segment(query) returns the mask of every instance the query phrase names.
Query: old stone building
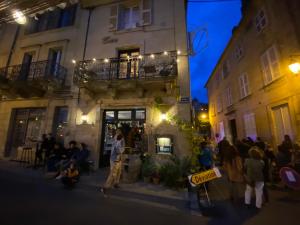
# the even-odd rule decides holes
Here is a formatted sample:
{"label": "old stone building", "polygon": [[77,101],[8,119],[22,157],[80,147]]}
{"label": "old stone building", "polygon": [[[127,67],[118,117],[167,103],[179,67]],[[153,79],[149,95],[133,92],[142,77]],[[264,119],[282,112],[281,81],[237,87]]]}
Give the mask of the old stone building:
{"label": "old stone building", "polygon": [[214,134],[219,134],[221,139],[225,135],[232,141],[248,137],[255,139],[257,135],[275,146],[281,143],[285,134],[290,135],[293,140],[300,140],[300,76],[289,71],[289,66],[300,61],[299,16],[300,2],[293,0],[287,1],[265,0],[243,0],[243,17],[239,24],[233,31],[233,36],[206,84],[209,98],[209,115]]}
{"label": "old stone building", "polygon": [[112,136],[117,128],[121,129],[125,136],[127,147],[134,151],[148,151],[155,154],[169,154],[184,155],[189,154],[187,142],[178,129],[165,121],[166,114],[177,115],[186,121],[190,121],[190,83],[186,23],[186,0],[141,0],[113,1],[87,0],[85,1],[66,1],[43,11],[29,16],[26,25],[2,24],[0,30],[0,92],[2,97],[0,103],[0,156],[10,159],[17,156],[17,148],[29,146],[34,148],[44,133],[50,133],[66,145],[71,140],[87,143],[92,151],[92,158],[101,166],[107,166]]}

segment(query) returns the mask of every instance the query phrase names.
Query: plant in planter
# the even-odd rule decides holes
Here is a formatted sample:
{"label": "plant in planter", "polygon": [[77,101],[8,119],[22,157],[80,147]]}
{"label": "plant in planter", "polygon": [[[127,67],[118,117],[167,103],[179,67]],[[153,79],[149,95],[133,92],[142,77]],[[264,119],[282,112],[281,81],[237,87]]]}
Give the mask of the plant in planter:
{"label": "plant in planter", "polygon": [[159,169],[156,168],[153,174],[152,175],[152,180],[154,184],[159,184],[160,182],[160,176]]}
{"label": "plant in planter", "polygon": [[144,181],[144,182],[149,183],[151,182],[151,177],[153,173],[154,169],[155,171],[155,166],[151,157],[151,155],[150,157],[149,155],[145,157],[143,162],[141,170]]}
{"label": "plant in planter", "polygon": [[182,188],[186,187],[187,181],[187,177],[190,173],[191,169],[191,164],[192,162],[190,157],[185,157],[181,159],[177,157],[173,156],[170,161],[166,163],[162,166],[160,171],[161,177],[164,183],[167,187],[176,188]]}

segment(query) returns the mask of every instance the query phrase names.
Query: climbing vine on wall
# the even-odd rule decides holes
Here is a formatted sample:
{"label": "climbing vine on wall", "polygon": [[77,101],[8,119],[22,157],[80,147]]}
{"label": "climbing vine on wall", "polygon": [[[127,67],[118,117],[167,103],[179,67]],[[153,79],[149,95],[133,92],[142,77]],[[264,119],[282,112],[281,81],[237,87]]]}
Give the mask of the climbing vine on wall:
{"label": "climbing vine on wall", "polygon": [[[203,139],[199,134],[197,130],[192,124],[193,123],[189,122],[183,120],[176,115],[168,115],[167,113],[167,117],[166,122],[170,124],[171,125],[176,126],[186,137],[189,143],[190,148],[192,155],[192,163],[193,165],[197,164],[197,157],[201,152],[200,144],[203,140]],[[157,110],[161,111],[162,105],[163,105],[163,101],[161,97],[156,97],[154,102],[154,106]]]}

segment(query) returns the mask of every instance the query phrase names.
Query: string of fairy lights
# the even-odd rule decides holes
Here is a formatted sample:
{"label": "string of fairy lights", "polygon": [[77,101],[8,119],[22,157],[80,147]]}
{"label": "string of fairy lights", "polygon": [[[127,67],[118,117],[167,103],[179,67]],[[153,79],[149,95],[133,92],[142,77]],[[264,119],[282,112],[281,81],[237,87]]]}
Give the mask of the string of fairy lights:
{"label": "string of fairy lights", "polygon": [[[144,59],[147,57],[153,60],[158,56],[183,56],[182,52],[179,50],[175,51],[165,51],[158,53],[144,54],[143,56],[142,54],[135,56],[128,56],[122,59],[127,59],[128,61],[133,60],[139,59],[140,60]],[[78,65],[76,64],[86,61],[101,62],[106,63],[110,63],[111,61],[111,59],[109,58],[99,59],[93,58],[90,60],[77,61],[76,59],[72,59],[71,61],[74,65]],[[180,61],[179,57],[178,59],[177,57],[176,62],[179,63]],[[175,53],[177,54],[174,54]]]}

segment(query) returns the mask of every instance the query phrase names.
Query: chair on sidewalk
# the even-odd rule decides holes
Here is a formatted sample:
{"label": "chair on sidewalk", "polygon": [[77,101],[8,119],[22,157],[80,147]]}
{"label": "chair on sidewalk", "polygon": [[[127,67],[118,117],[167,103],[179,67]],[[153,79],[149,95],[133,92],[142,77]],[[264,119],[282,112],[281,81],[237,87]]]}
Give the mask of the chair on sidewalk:
{"label": "chair on sidewalk", "polygon": [[20,160],[19,162],[23,165],[29,164],[29,167],[33,162],[34,156],[35,154],[33,149],[31,148],[33,147],[23,147],[22,150]]}

